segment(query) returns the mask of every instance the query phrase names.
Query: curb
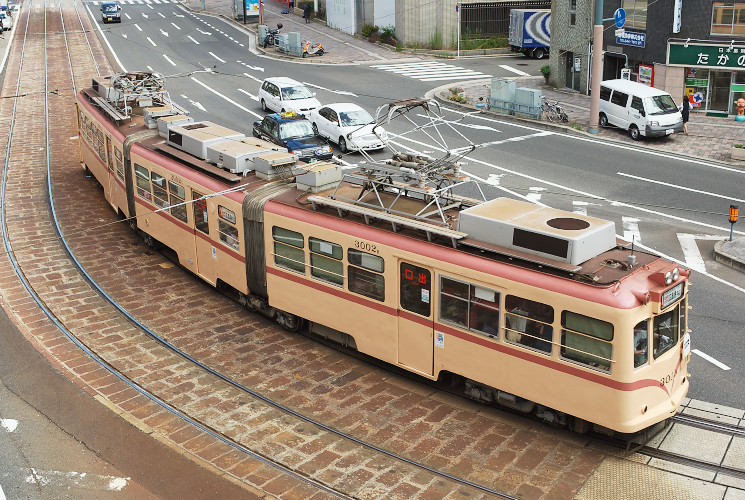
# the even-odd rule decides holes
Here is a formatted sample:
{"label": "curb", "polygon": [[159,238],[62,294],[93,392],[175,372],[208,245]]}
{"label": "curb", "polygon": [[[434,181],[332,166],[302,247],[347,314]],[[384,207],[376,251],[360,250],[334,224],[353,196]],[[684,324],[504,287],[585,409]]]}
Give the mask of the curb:
{"label": "curb", "polygon": [[714,247],[714,256],[716,261],[720,263],[733,268],[741,272],[745,272],[745,260],[734,256],[721,249],[726,243],[730,242],[726,240],[722,240],[717,242]]}

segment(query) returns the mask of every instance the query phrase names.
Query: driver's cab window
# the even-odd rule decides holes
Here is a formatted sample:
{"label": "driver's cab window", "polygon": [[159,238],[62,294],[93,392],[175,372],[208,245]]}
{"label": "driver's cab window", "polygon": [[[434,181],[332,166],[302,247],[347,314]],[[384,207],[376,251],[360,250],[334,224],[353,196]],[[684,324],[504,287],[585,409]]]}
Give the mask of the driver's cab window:
{"label": "driver's cab window", "polygon": [[673,308],[665,313],[655,317],[653,323],[653,353],[655,358],[657,358],[677,344],[679,336],[679,311],[680,303]]}
{"label": "driver's cab window", "polygon": [[402,262],[400,266],[400,304],[402,309],[415,313],[419,315],[429,317],[431,308],[431,274],[429,270],[408,263]]}
{"label": "driver's cab window", "polygon": [[637,368],[647,364],[648,360],[649,341],[648,330],[648,320],[643,320],[637,324],[634,328],[633,340],[634,346],[634,368]]}

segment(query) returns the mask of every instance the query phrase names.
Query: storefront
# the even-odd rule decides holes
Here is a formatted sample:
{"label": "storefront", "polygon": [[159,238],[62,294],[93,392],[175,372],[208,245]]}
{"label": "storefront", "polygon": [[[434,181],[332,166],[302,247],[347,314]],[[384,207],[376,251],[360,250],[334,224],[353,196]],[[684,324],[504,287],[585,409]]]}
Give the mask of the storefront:
{"label": "storefront", "polygon": [[741,97],[745,97],[745,42],[691,42],[684,40],[668,41],[667,66],[684,67],[685,83],[685,91],[695,109],[731,114],[735,114],[735,101]]}

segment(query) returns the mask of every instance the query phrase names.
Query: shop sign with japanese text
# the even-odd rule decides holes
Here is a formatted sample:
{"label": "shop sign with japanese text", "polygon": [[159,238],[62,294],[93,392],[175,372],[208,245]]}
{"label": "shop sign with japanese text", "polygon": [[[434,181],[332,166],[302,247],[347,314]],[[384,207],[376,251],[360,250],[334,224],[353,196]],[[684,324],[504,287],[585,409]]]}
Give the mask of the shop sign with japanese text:
{"label": "shop sign with japanese text", "polygon": [[730,68],[734,69],[745,68],[745,45],[723,44],[703,44],[670,42],[668,45],[667,65],[672,66],[701,67],[699,68]]}
{"label": "shop sign with japanese text", "polygon": [[646,34],[644,33],[639,33],[626,31],[625,33],[619,36],[616,36],[616,44],[627,45],[645,48]]}

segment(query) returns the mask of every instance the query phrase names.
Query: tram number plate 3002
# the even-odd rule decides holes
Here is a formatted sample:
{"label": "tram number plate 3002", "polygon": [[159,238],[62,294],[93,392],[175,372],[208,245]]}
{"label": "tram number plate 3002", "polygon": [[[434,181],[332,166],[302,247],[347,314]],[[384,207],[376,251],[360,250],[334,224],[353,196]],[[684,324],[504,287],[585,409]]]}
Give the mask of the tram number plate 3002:
{"label": "tram number plate 3002", "polygon": [[664,309],[682,297],[683,283],[679,283],[679,284],[672,288],[666,291],[662,294],[661,305],[661,309]]}

